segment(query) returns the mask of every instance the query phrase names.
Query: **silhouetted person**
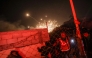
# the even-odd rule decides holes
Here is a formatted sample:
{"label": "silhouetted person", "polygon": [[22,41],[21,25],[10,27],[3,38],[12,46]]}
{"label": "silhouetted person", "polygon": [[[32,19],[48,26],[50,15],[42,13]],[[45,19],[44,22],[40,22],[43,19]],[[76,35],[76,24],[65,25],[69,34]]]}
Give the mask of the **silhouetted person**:
{"label": "silhouetted person", "polygon": [[88,32],[84,32],[83,34],[83,38],[82,38],[84,46],[84,49],[86,53],[87,57],[87,58],[91,58],[89,57],[90,47],[90,37]]}
{"label": "silhouetted person", "polygon": [[[65,32],[61,32],[60,37],[58,40],[60,47],[60,55],[62,55],[62,57],[63,58],[64,58],[68,57],[69,58],[69,54],[70,47],[69,38],[66,34]],[[61,57],[61,56],[58,57],[62,58]]]}
{"label": "silhouetted person", "polygon": [[50,50],[51,50],[49,42],[45,42],[45,46],[42,46],[40,49],[39,47],[37,48],[40,53],[41,51],[41,54],[42,58],[51,58],[49,57],[50,55]]}
{"label": "silhouetted person", "polygon": [[12,50],[8,56],[7,58],[23,58],[19,55],[18,51]]}

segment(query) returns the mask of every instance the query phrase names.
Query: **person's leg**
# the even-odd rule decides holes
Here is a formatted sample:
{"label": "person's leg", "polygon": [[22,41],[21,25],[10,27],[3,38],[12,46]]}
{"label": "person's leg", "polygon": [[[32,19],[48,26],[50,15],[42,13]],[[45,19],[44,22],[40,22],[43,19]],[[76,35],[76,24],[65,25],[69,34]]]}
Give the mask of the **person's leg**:
{"label": "person's leg", "polygon": [[64,57],[66,58],[70,58],[69,53],[69,51],[65,51],[64,53]]}
{"label": "person's leg", "polygon": [[56,58],[62,58],[62,52],[61,51],[57,52],[59,53]]}
{"label": "person's leg", "polygon": [[66,52],[62,52],[62,58],[66,58]]}

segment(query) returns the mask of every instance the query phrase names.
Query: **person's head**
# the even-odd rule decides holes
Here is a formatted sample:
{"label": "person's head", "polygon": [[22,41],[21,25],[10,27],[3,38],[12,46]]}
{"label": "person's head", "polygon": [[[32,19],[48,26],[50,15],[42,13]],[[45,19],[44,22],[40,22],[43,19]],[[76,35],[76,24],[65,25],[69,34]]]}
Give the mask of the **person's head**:
{"label": "person's head", "polygon": [[90,35],[88,34],[90,33],[87,32],[83,33],[84,38],[85,37],[88,37]]}
{"label": "person's head", "polygon": [[61,38],[66,38],[66,33],[65,32],[61,32],[60,36],[61,34]]}
{"label": "person's head", "polygon": [[17,56],[18,52],[14,50],[13,50],[9,53],[12,55],[13,55]]}
{"label": "person's head", "polygon": [[47,42],[45,42],[46,47],[47,46],[51,46],[51,44],[48,40]]}

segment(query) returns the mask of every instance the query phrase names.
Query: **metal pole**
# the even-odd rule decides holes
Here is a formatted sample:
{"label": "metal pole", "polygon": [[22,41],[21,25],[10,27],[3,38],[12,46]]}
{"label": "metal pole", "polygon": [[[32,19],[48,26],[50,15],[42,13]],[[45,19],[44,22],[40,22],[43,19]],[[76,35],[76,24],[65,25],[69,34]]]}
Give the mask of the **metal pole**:
{"label": "metal pole", "polygon": [[83,45],[81,36],[79,28],[78,24],[79,26],[79,23],[77,19],[76,13],[74,7],[73,1],[71,0],[70,0],[71,10],[72,8],[72,13],[74,18],[74,22],[76,27],[76,31],[77,39],[78,47],[80,54],[80,58],[86,58],[86,57]]}

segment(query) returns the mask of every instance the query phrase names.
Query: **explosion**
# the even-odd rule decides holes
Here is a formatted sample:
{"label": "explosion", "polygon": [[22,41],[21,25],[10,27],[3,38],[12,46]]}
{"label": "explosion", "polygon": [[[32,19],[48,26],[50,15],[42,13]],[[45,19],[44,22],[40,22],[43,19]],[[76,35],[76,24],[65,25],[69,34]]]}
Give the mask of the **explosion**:
{"label": "explosion", "polygon": [[36,28],[48,28],[48,32],[51,32],[54,28],[59,27],[59,26],[56,20],[50,21],[52,20],[47,20],[49,21],[44,21],[41,23],[40,21],[36,26]]}

